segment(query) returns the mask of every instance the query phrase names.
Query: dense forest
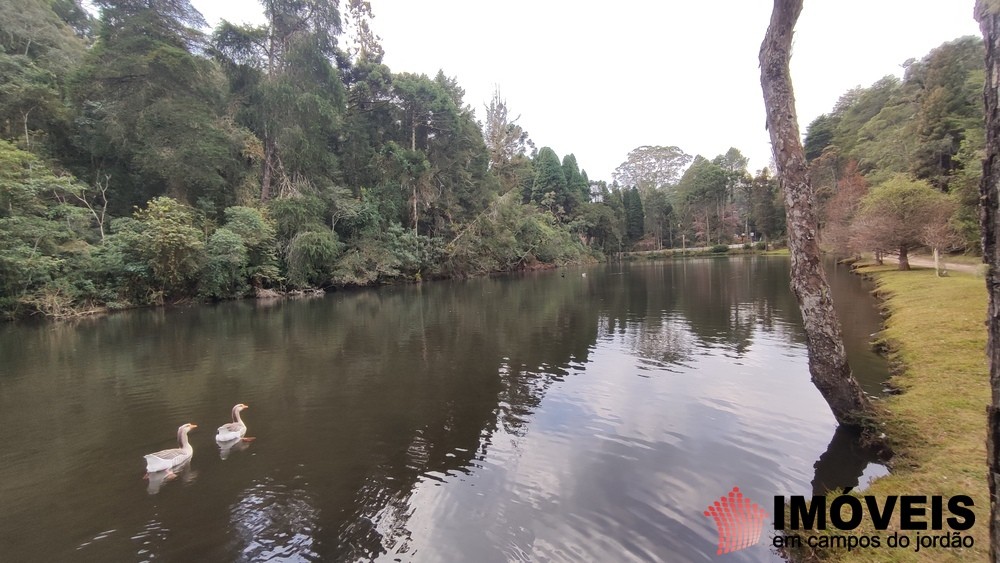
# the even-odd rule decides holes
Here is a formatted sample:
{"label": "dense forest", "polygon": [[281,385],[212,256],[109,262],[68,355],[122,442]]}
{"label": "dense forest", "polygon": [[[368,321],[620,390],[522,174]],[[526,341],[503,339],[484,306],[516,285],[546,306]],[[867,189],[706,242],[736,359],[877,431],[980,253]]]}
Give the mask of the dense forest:
{"label": "dense forest", "polygon": [[805,142],[806,157],[810,160],[812,182],[821,211],[823,239],[831,249],[842,252],[874,251],[899,253],[903,263],[909,250],[923,245],[938,250],[979,251],[979,183],[985,141],[982,93],[984,84],[984,49],[982,39],[970,36],[947,42],[919,60],[906,60],[902,80],[890,75],[867,87],[858,87],[843,94],[830,113],[819,116],[808,126]]}
{"label": "dense forest", "polygon": [[[384,63],[369,4],[362,0],[263,0],[264,25],[237,25],[222,21],[213,31],[187,0],[96,0],[92,14],[77,0],[0,0],[0,316],[66,316],[95,311],[197,299],[216,300],[310,288],[326,288],[471,275],[597,260],[626,250],[742,243],[782,238],[785,222],[777,182],[766,169],[750,174],[745,157],[735,148],[711,159],[688,155],[676,146],[641,146],[630,152],[610,182],[591,180],[573,155],[535,145],[499,92],[477,112],[456,80],[440,72],[434,77],[390,70]],[[959,201],[953,216],[972,240],[978,151],[982,149],[981,42],[962,38],[909,65],[904,80],[889,78],[846,94],[834,110],[809,126],[807,144],[831,237],[858,212],[836,211],[837,193],[854,193],[904,172]]]}
{"label": "dense forest", "polygon": [[[383,64],[368,2],[319,0],[264,2],[265,25],[243,26],[223,22],[209,34],[203,17],[185,0],[96,1],[96,17],[74,0],[3,0],[0,73],[0,310],[12,317],[40,313],[58,316],[107,307],[118,308],[195,298],[222,299],[298,288],[343,286],[510,270],[534,265],[599,259],[606,250],[619,251],[624,213],[619,199],[609,193],[602,204],[590,203],[590,183],[571,153],[560,159],[551,148],[536,149],[497,94],[480,124],[454,78],[393,72]],[[339,43],[347,26],[355,32],[351,45]]]}

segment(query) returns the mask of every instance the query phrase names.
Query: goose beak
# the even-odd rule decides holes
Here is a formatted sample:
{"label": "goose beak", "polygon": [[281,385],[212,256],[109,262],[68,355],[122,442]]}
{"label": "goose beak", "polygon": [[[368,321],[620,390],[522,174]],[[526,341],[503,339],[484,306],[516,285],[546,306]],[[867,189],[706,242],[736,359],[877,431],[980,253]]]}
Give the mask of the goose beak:
{"label": "goose beak", "polygon": [[198,425],[193,423],[189,423],[190,428],[193,429],[198,427]]}

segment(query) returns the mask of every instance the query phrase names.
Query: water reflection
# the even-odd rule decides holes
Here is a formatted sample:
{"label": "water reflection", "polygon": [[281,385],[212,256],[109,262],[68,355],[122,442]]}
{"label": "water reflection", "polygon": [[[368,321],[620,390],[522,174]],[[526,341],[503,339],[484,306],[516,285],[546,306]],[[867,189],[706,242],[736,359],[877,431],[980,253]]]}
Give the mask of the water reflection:
{"label": "water reflection", "polygon": [[315,544],[314,534],[319,520],[318,510],[314,507],[308,495],[303,489],[291,487],[266,479],[253,485],[240,494],[240,498],[230,509],[230,518],[234,540],[233,552],[238,554],[238,561],[319,561],[321,556],[314,550]]}
{"label": "water reflection", "polygon": [[175,480],[179,480],[184,483],[190,483],[197,478],[197,472],[191,468],[192,461],[189,459],[180,465],[168,470],[149,473],[143,478],[147,480],[147,493],[150,495],[158,494],[165,484]]}
{"label": "water reflection", "polygon": [[[135,556],[141,561],[148,561],[155,558],[163,551],[161,547],[166,544],[169,530],[166,529],[161,522],[154,518],[144,523],[139,531],[134,535],[129,538],[133,544],[138,544],[138,548],[135,551]],[[87,545],[80,545],[81,549]]]}
{"label": "water reflection", "polygon": [[812,495],[824,495],[829,491],[858,488],[864,489],[873,478],[889,474],[885,464],[884,452],[877,448],[862,446],[860,433],[855,429],[838,426],[827,449],[814,465],[815,475],[812,484]]}
{"label": "water reflection", "polygon": [[250,446],[251,441],[246,441],[242,439],[238,438],[224,442],[216,442],[219,449],[219,455],[221,460],[226,460],[234,452],[241,452],[247,450]]}
{"label": "water reflection", "polygon": [[[11,532],[0,548],[17,559],[66,560],[78,546],[92,560],[131,560],[158,558],[182,560],[385,560],[456,561],[651,559],[699,560],[714,552],[715,531],[702,513],[707,504],[736,485],[758,502],[776,494],[805,494],[817,485],[839,487],[857,483],[861,457],[850,457],[853,440],[835,435],[835,421],[809,380],[797,306],[788,288],[786,259],[722,259],[587,269],[588,277],[549,273],[338,293],[324,299],[136,312],[59,327],[1,327],[0,425],[29,421],[0,454],[0,495],[7,510],[0,514],[0,528]],[[244,441],[200,459],[198,480],[167,485],[154,497],[134,496],[135,462],[166,421],[210,419],[238,399],[255,406],[253,452]],[[834,276],[836,291],[865,301],[871,320],[859,309],[845,326],[856,356],[879,321],[859,280]],[[86,487],[75,486],[63,472],[95,452],[109,470]],[[852,358],[868,385],[884,377],[877,360]],[[771,558],[766,550],[731,556],[734,561]],[[58,428],[55,452],[36,445]],[[206,447],[212,436],[196,436],[195,448]],[[58,501],[69,511],[46,510]]]}

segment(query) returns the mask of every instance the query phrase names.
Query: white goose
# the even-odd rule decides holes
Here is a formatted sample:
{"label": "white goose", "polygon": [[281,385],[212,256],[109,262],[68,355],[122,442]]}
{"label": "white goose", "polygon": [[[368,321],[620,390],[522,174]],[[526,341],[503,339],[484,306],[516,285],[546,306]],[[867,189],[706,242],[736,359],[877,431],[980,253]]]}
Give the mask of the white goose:
{"label": "white goose", "polygon": [[249,406],[241,403],[233,407],[231,416],[232,422],[219,427],[217,433],[216,442],[227,442],[239,439],[244,438],[247,430],[247,425],[241,420],[240,412]]}
{"label": "white goose", "polygon": [[193,449],[188,440],[188,432],[198,426],[192,423],[188,423],[179,427],[177,434],[180,447],[178,448],[168,449],[145,455],[147,473],[153,473],[168,470],[180,465],[189,460],[193,455]]}

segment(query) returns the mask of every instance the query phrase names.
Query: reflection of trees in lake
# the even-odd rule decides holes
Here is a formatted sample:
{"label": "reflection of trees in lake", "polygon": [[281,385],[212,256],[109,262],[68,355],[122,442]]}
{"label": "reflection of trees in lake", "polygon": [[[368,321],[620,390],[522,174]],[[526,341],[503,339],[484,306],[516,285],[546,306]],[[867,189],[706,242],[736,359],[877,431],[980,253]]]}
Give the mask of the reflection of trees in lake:
{"label": "reflection of trees in lake", "polygon": [[[406,552],[411,498],[419,483],[471,471],[483,464],[494,439],[523,437],[549,389],[583,368],[598,343],[616,340],[640,357],[662,366],[684,361],[703,345],[745,354],[759,330],[799,342],[795,301],[787,289],[786,266],[756,259],[724,260],[629,265],[636,276],[592,269],[587,277],[547,273],[336,293],[325,298],[264,305],[251,302],[128,313],[78,323],[0,330],[0,386],[0,424],[30,419],[33,426],[58,429],[47,452],[15,446],[10,455],[37,469],[0,485],[4,497],[28,506],[16,493],[50,482],[53,498],[73,495],[72,484],[59,477],[80,456],[96,450],[116,457],[111,463],[136,466],[136,481],[141,473],[141,456],[159,432],[168,444],[178,423],[191,419],[209,429],[225,420],[234,401],[251,403],[255,454],[274,458],[273,474],[255,475],[251,488],[240,485],[219,492],[242,529],[277,533],[299,522],[323,534],[281,536],[288,549],[330,560],[350,560]],[[125,499],[110,495],[104,509],[110,514],[129,514]],[[206,463],[207,447],[200,448],[195,464]],[[247,463],[252,456],[238,456],[229,462]],[[19,515],[0,515],[0,524]]]}
{"label": "reflection of trees in lake", "polygon": [[[338,537],[336,542],[284,535],[289,550],[321,554],[327,561],[376,556],[405,536],[409,497],[419,481],[463,471],[485,457],[491,436],[502,424],[511,435],[522,431],[549,385],[585,362],[596,337],[597,314],[584,279],[558,279],[544,274],[340,293],[317,299],[263,306],[252,302],[132,312],[68,325],[23,326],[0,332],[0,348],[6,361],[0,368],[0,422],[31,419],[33,427],[58,429],[51,450],[34,452],[15,446],[12,452],[37,469],[5,482],[12,490],[37,491],[41,483],[54,483],[52,496],[74,496],[73,485],[59,476],[78,457],[113,446],[113,463],[124,467],[134,460],[139,480],[142,458],[127,453],[147,451],[161,427],[166,443],[181,416],[211,428],[215,420],[224,421],[234,400],[251,403],[257,456],[267,450],[274,459],[271,481],[259,481],[249,490],[214,493],[219,498],[239,494],[231,516],[248,533],[265,536],[300,524],[326,530],[322,538]],[[131,514],[125,499],[111,496],[105,504],[108,514]],[[302,475],[301,489],[282,491],[284,476]],[[54,534],[72,524],[52,521]],[[198,444],[196,462],[211,450]],[[7,398],[33,396],[31,403]],[[19,506],[32,510],[27,496]],[[211,493],[198,502],[213,503]]]}
{"label": "reflection of trees in lake", "polygon": [[723,346],[742,356],[752,343],[754,331],[774,332],[795,342],[801,342],[801,332],[797,325],[796,308],[793,297],[788,289],[787,271],[762,257],[745,259],[732,259],[720,258],[706,259],[704,265],[695,262],[672,271],[672,277],[682,297],[678,309],[690,322],[691,330],[706,344]]}
{"label": "reflection of trees in lake", "polygon": [[506,433],[520,434],[550,385],[568,375],[573,365],[584,363],[596,336],[596,307],[582,295],[585,280],[567,280],[563,285],[529,275],[524,280],[478,280],[469,283],[437,284],[347,294],[329,308],[290,312],[296,322],[278,322],[264,349],[284,346],[285,354],[266,355],[257,362],[265,372],[283,374],[272,390],[290,413],[308,409],[318,389],[329,400],[331,410],[361,413],[350,425],[349,436],[331,435],[326,445],[344,459],[355,460],[355,467],[336,475],[348,481],[339,486],[338,500],[317,498],[323,528],[338,530],[338,545],[320,544],[314,549],[325,558],[338,560],[375,557],[386,552],[405,553],[409,532],[405,526],[412,511],[408,501],[419,481],[439,479],[465,470],[485,457],[493,433],[503,424]]}
{"label": "reflection of trees in lake", "polygon": [[742,357],[752,344],[755,332],[759,330],[796,343],[802,340],[794,298],[788,289],[786,264],[759,258],[743,258],[732,260],[723,257],[643,264],[626,264],[627,271],[641,270],[642,275],[612,275],[602,278],[608,286],[601,294],[600,338],[616,333],[627,335],[632,348],[640,357],[667,364],[682,361],[691,354],[695,345],[731,350],[738,357]]}
{"label": "reflection of trees in lake", "polygon": [[[650,318],[643,322],[620,323],[618,334],[625,345],[638,357],[648,360],[661,367],[679,363],[690,357],[694,340],[684,319],[677,316],[665,314],[658,318]],[[599,320],[600,329],[598,339],[616,338],[614,330],[609,331],[604,327],[612,327],[617,323],[609,317],[603,315]]]}

